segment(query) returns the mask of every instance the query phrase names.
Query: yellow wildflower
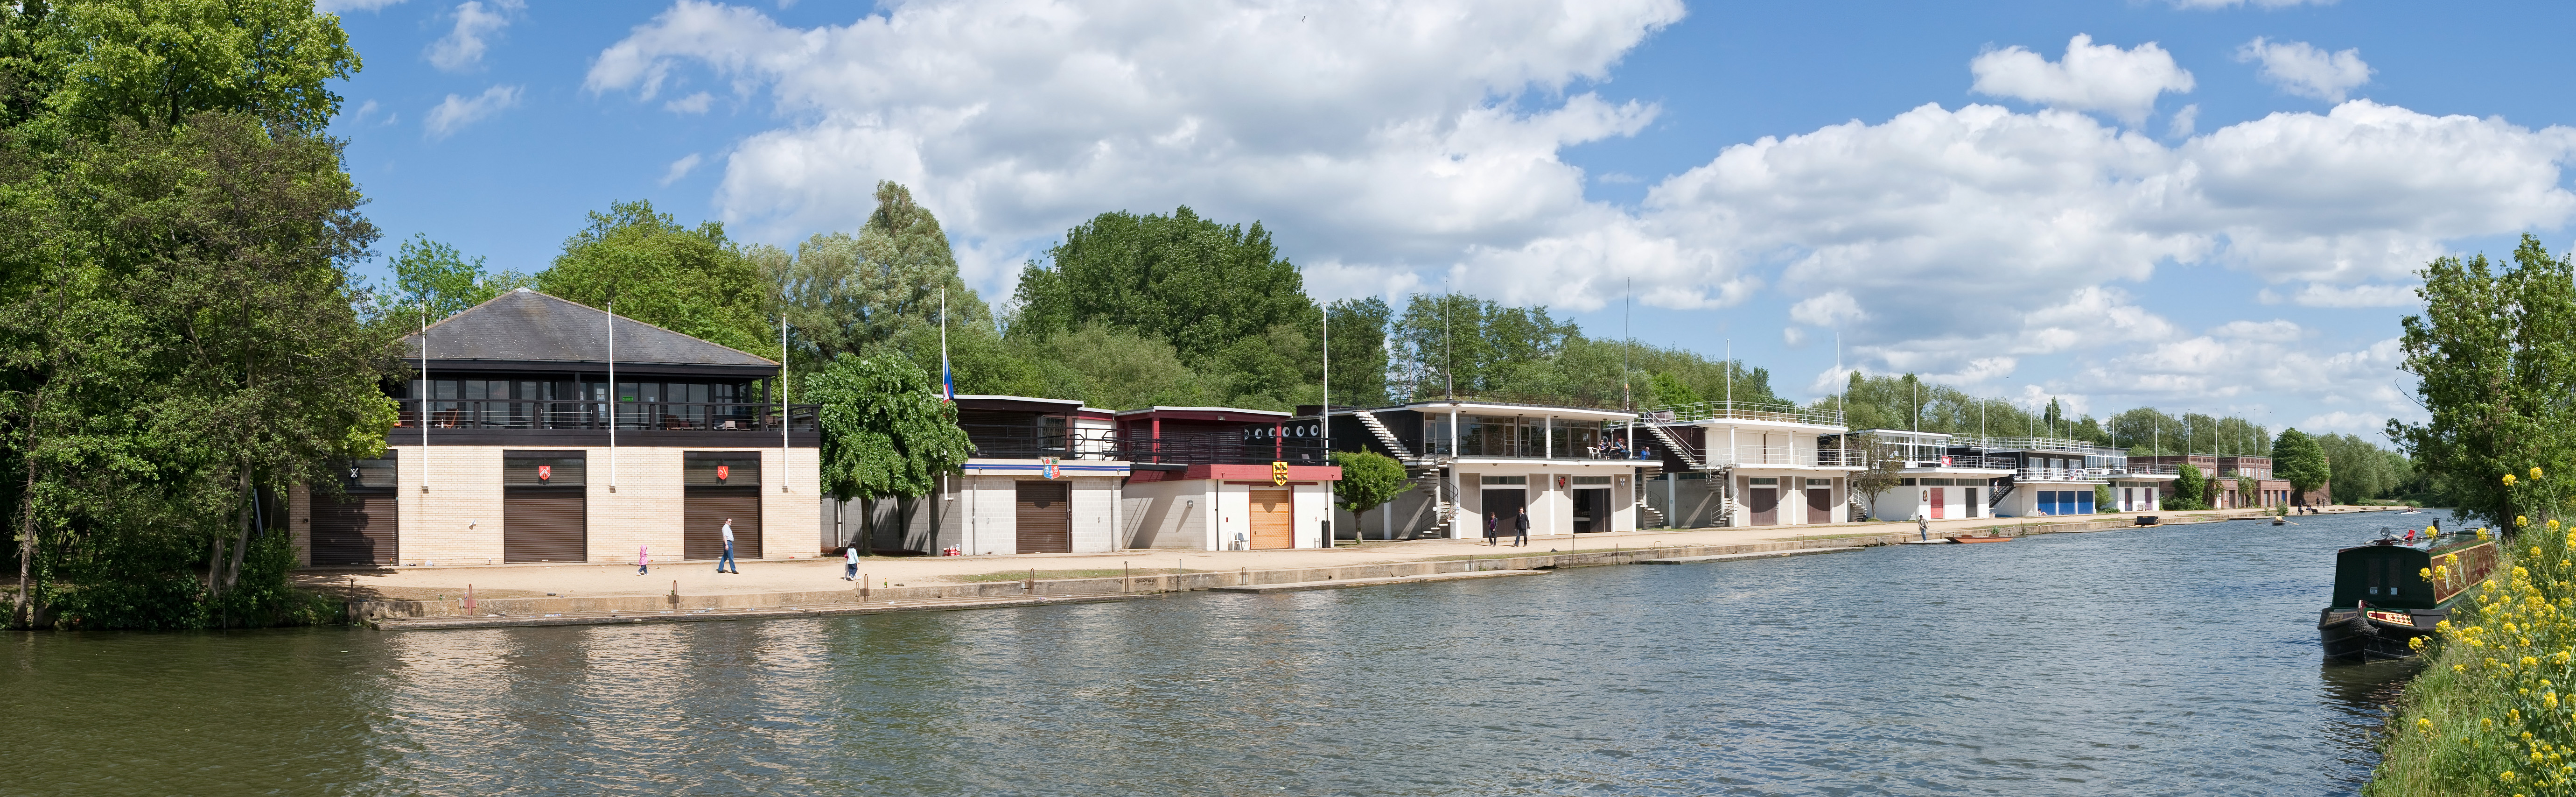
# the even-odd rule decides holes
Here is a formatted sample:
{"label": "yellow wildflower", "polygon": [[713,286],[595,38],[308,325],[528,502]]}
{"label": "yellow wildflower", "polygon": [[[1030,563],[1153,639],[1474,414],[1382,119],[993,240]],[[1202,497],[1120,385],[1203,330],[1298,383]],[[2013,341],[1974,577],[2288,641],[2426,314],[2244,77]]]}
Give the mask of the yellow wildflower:
{"label": "yellow wildflower", "polygon": [[2536,466],[2529,469],[2529,475],[2531,479],[2536,480],[2543,478],[2543,472],[2542,468]]}
{"label": "yellow wildflower", "polygon": [[2502,476],[2502,484],[2508,487],[2513,486],[2516,482],[2516,477],[2509,473]]}

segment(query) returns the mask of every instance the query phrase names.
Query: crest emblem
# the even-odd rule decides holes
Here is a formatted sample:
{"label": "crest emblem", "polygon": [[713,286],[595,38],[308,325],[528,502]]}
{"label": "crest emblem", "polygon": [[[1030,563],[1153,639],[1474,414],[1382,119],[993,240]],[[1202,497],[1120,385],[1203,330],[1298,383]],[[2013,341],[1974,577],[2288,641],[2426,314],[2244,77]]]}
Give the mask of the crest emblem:
{"label": "crest emblem", "polygon": [[1059,459],[1055,457],[1044,457],[1042,461],[1042,469],[1044,478],[1052,480],[1060,477]]}
{"label": "crest emblem", "polygon": [[540,464],[537,468],[537,476],[540,481],[546,481],[550,479],[551,475],[551,465]]}
{"label": "crest emblem", "polygon": [[1289,478],[1289,464],[1284,461],[1273,461],[1272,466],[1272,479],[1275,485],[1286,485]]}
{"label": "crest emblem", "polygon": [[718,481],[726,481],[729,477],[729,466],[719,464],[715,469],[715,476]]}

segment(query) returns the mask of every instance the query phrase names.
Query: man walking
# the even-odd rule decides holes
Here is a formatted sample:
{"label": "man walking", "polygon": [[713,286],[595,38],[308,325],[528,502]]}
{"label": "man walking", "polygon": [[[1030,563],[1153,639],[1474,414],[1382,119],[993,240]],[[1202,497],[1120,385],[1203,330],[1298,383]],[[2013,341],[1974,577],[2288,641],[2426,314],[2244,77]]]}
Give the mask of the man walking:
{"label": "man walking", "polygon": [[1513,547],[1525,547],[1528,543],[1528,533],[1530,525],[1525,506],[1520,508],[1514,520],[1514,526],[1516,533],[1516,541]]}
{"label": "man walking", "polygon": [[1490,510],[1485,520],[1485,526],[1484,537],[1490,547],[1498,543],[1498,514]]}
{"label": "man walking", "polygon": [[857,576],[858,558],[858,546],[854,544],[847,547],[845,551],[845,581],[855,581]]}
{"label": "man walking", "polygon": [[730,517],[724,523],[721,530],[723,542],[723,552],[718,564],[717,572],[739,574],[738,566],[734,558],[734,535]]}

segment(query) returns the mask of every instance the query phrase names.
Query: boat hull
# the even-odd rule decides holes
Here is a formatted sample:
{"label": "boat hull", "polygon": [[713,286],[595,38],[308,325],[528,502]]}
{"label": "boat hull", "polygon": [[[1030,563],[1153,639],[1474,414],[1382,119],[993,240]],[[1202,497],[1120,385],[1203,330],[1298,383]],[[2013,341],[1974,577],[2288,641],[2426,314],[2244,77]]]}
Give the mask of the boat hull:
{"label": "boat hull", "polygon": [[2432,635],[2436,624],[2447,617],[2446,609],[2380,610],[2376,609],[2329,608],[2321,611],[2318,626],[2322,647],[2327,658],[2344,661],[2365,661],[2409,658],[2418,654],[2410,644],[2411,639]]}

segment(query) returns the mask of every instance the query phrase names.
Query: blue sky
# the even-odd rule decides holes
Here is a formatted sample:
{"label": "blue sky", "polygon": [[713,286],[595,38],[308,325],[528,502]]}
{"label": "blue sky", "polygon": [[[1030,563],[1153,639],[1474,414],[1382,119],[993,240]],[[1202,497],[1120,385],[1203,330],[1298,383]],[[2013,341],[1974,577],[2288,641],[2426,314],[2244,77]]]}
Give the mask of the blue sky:
{"label": "blue sky", "polygon": [[813,233],[857,227],[876,179],[904,181],[948,226],[970,281],[999,301],[1019,264],[1093,213],[1192,206],[1221,220],[1267,222],[1319,296],[1390,295],[1451,285],[1507,302],[1547,304],[1601,336],[1618,335],[1629,284],[1637,337],[1766,365],[1791,394],[1827,389],[1835,362],[1875,372],[1917,371],[1983,393],[2109,412],[2136,405],[2240,414],[2312,430],[2371,432],[2387,417],[2415,418],[2391,341],[2411,302],[2409,270],[2438,253],[2504,252],[2524,230],[2565,248],[2576,205],[2560,167],[2576,154],[2557,41],[2576,13],[2554,4],[2120,2],[1687,4],[1671,0],[1224,3],[943,0],[881,4],[583,4],[338,0],[336,9],[365,60],[336,129],[388,241],[426,233],[505,269],[540,270],[591,211],[639,197],[684,220],[721,219],[740,240],[788,245]]}

